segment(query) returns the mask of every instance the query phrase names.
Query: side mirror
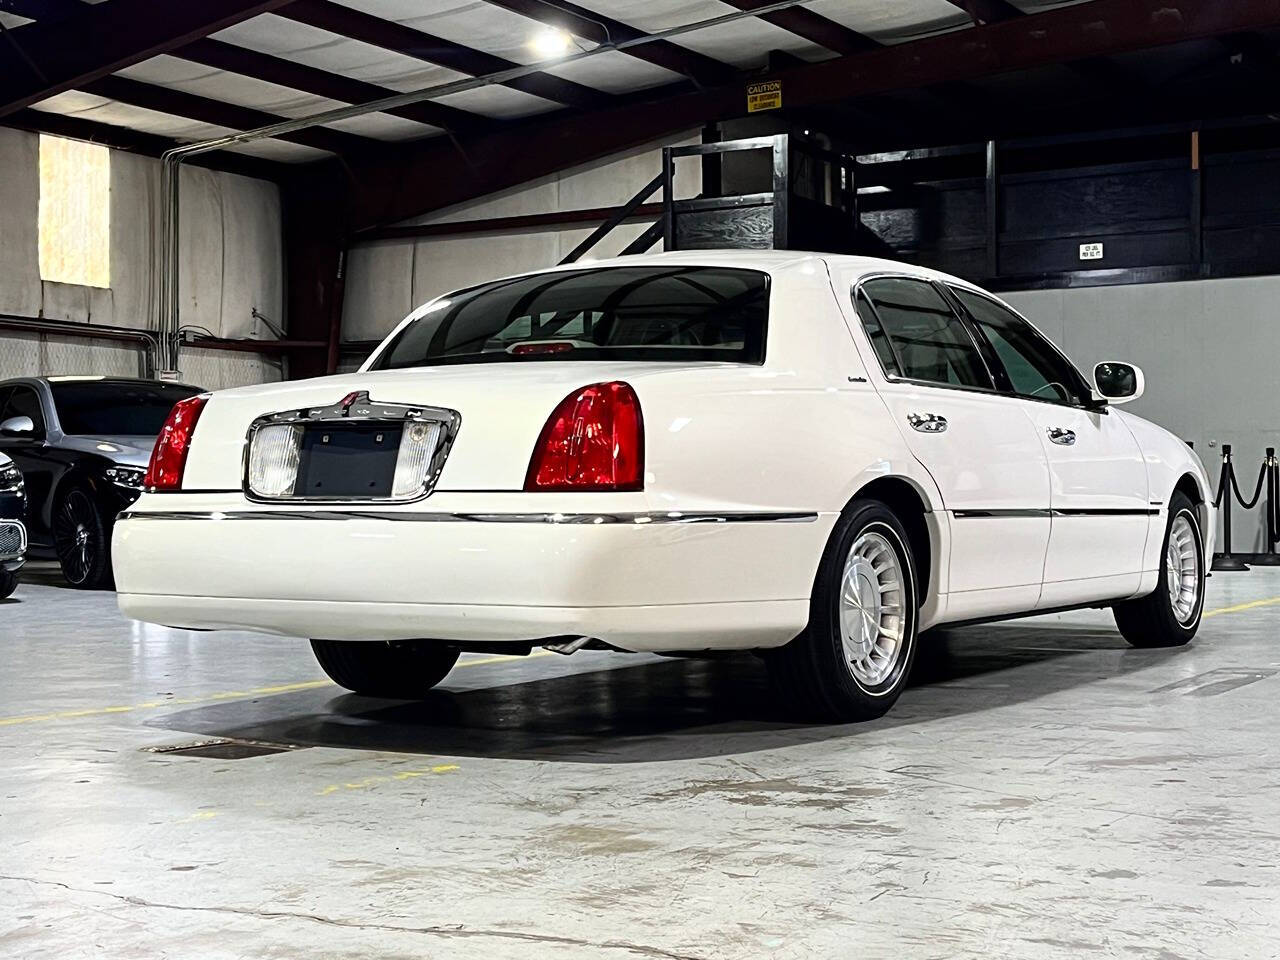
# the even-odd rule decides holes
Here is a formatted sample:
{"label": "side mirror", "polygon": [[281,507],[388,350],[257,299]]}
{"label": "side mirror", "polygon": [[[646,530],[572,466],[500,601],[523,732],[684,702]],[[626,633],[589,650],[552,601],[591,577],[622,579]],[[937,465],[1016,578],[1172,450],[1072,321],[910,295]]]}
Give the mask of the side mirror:
{"label": "side mirror", "polygon": [[1094,371],[1094,382],[1098,394],[1110,404],[1118,404],[1130,402],[1142,396],[1145,388],[1145,380],[1141,369],[1131,364],[1113,361],[1096,364]]}
{"label": "side mirror", "polygon": [[18,416],[9,418],[0,423],[0,435],[11,437],[33,438],[35,434],[35,426],[33,420],[26,416]]}

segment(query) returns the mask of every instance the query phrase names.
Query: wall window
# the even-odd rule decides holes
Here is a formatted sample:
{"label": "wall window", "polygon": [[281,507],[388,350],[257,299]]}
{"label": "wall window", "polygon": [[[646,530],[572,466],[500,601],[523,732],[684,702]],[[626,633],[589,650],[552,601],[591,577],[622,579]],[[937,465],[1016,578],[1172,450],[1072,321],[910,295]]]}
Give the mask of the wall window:
{"label": "wall window", "polygon": [[39,264],[41,280],[103,288],[110,287],[110,152],[106,147],[79,141],[40,135]]}

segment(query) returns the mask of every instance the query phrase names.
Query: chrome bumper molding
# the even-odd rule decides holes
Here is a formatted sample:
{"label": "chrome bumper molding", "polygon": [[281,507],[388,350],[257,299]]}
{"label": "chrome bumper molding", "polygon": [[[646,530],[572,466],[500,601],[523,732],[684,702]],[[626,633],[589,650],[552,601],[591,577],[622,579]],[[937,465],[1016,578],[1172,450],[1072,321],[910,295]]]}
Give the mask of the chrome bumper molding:
{"label": "chrome bumper molding", "polygon": [[0,552],[0,562],[8,562],[23,558],[28,548],[28,540],[26,528],[22,522],[15,520],[0,520],[0,532],[7,528],[16,530],[19,541],[19,546],[17,552]]}
{"label": "chrome bumper molding", "polygon": [[323,510],[263,511],[128,511],[119,515],[118,522],[153,520],[201,520],[208,521],[241,520],[328,521],[373,520],[421,523],[458,522],[548,524],[631,524],[635,525],[672,524],[783,522],[815,522],[818,518],[818,512],[757,512],[719,513],[645,512],[623,513],[471,513]]}

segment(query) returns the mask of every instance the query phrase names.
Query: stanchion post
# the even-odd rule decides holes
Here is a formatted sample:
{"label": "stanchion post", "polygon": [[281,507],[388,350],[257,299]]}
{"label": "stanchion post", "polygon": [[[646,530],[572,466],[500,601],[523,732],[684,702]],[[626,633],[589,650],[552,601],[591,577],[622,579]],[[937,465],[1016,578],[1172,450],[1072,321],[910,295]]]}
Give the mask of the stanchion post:
{"label": "stanchion post", "polygon": [[1253,560],[1253,565],[1280,566],[1280,555],[1276,551],[1276,543],[1280,536],[1280,532],[1277,528],[1277,497],[1280,492],[1280,479],[1277,474],[1277,462],[1274,447],[1267,447],[1266,451],[1265,468],[1267,472],[1267,489],[1265,534],[1266,538],[1265,553]]}
{"label": "stanchion post", "polygon": [[1218,496],[1222,503],[1221,512],[1223,520],[1223,551],[1213,559],[1211,569],[1216,572],[1248,571],[1250,567],[1232,553],[1232,506],[1233,494],[1231,486],[1233,472],[1232,455],[1232,448],[1230,444],[1222,444],[1222,467],[1220,475]]}

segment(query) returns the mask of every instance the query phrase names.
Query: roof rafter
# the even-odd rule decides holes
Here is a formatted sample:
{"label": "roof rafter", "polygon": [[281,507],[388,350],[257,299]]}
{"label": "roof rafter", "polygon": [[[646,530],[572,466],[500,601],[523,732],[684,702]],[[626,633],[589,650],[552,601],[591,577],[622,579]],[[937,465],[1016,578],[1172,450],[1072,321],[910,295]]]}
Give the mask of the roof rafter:
{"label": "roof rafter", "polygon": [[[1235,0],[1230,5],[1213,0],[1094,0],[1002,22],[935,36],[780,72],[788,107],[794,109],[1071,62],[1241,31],[1280,27],[1280,0]],[[745,86],[736,84],[588,113],[558,116],[516,124],[478,140],[467,161],[459,159],[448,144],[425,142],[383,150],[353,166],[348,219],[353,230],[390,223],[482,195],[715,120],[744,115]],[[522,159],[517,166],[508,160],[517,151]]]}
{"label": "roof rafter", "polygon": [[1024,15],[1023,11],[1006,0],[948,0],[954,5],[965,11],[976,24],[993,24],[1020,17]]}
{"label": "roof rafter", "polygon": [[[90,142],[137,154],[158,157],[168,150],[181,145],[180,141],[157,135],[77,117],[27,108],[8,115],[0,123],[5,127],[36,133],[41,133]],[[227,151],[217,151],[193,157],[189,162],[201,166],[278,182],[297,170],[300,165],[273,161]]]}
{"label": "roof rafter", "polygon": [[[295,0],[288,6],[276,12],[283,17],[469,75],[478,76],[517,66],[513,62],[445,39],[326,0]],[[506,86],[555,102],[582,108],[597,108],[608,104],[612,97],[595,89],[545,73],[536,73],[507,82]]]}
{"label": "roof rafter", "polygon": [[[597,43],[626,41],[642,36],[644,32],[622,22],[582,7],[567,0],[486,0],[490,4],[561,29]],[[661,40],[627,49],[626,54],[685,76],[702,85],[727,82],[738,73],[731,65],[668,41]]]}
{"label": "roof rafter", "polygon": [[[881,46],[877,41],[846,26],[802,7],[794,7],[763,14],[759,18],[841,55],[851,55],[875,49]],[[766,5],[771,0],[722,0],[728,4],[741,10],[754,10]]]}
{"label": "roof rafter", "polygon": [[[397,91],[374,84],[266,54],[212,38],[203,38],[172,52],[172,56],[214,68],[268,82],[317,96],[352,104],[365,103],[394,95]],[[465,134],[493,128],[495,120],[431,100],[386,110],[388,114]]]}
{"label": "roof rafter", "polygon": [[[286,118],[260,110],[226,103],[201,96],[120,76],[107,76],[78,86],[81,91],[134,106],[237,130],[249,130],[279,122]],[[280,136],[283,140],[343,155],[353,155],[382,143],[378,141],[323,127],[312,127]]]}
{"label": "roof rafter", "polygon": [[169,50],[256,15],[284,7],[290,0],[202,0],[198,3],[156,3],[152,0],[112,0],[108,3],[90,5],[61,21],[29,24],[6,31],[12,43],[0,44],[0,117]]}

